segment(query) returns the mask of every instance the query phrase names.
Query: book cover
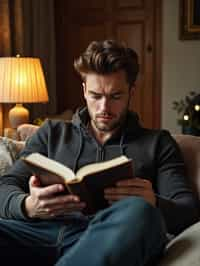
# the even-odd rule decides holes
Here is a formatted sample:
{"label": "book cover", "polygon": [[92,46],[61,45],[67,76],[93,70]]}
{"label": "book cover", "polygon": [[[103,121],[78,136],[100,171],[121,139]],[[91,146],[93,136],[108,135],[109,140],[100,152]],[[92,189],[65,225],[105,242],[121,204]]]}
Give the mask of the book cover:
{"label": "book cover", "polygon": [[78,170],[76,175],[72,170],[66,166],[45,156],[38,153],[34,153],[22,159],[30,168],[32,173],[40,178],[41,184],[44,186],[53,184],[57,183],[61,183],[65,185],[67,191],[66,193],[76,194],[80,197],[81,201],[85,201],[87,206],[84,213],[90,214],[94,213],[100,209],[102,209],[108,206],[108,202],[104,198],[104,188],[111,187],[115,186],[116,182],[123,179],[128,179],[133,177],[133,162],[125,156],[120,156],[111,160],[102,162],[94,163],[84,166]]}

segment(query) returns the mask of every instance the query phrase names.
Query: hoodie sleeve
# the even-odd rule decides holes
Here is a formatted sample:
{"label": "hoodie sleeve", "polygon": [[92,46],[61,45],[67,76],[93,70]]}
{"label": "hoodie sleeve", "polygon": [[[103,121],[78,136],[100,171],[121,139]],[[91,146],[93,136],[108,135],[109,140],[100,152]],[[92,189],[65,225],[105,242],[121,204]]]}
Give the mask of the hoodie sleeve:
{"label": "hoodie sleeve", "polygon": [[[28,186],[29,177],[32,175],[28,168],[22,160],[18,159],[6,174],[0,177],[0,217],[10,219],[29,219],[25,215],[23,211],[23,203],[25,199],[29,192],[29,184]],[[47,154],[48,140],[48,135],[50,131],[51,124],[50,121],[46,121],[39,129],[27,142],[24,150],[20,153],[20,157],[25,156],[33,152],[39,152],[43,154]]]}
{"label": "hoodie sleeve", "polygon": [[156,189],[158,193],[157,198],[157,204],[161,211],[165,220],[168,232],[175,235],[179,233],[187,227],[192,224],[199,220],[199,215],[196,201],[193,193],[190,187],[189,180],[186,173],[182,154],[177,143],[173,138],[167,131],[163,131],[160,137],[157,147],[156,155],[157,161],[156,160],[158,172],[157,173],[157,189]]}

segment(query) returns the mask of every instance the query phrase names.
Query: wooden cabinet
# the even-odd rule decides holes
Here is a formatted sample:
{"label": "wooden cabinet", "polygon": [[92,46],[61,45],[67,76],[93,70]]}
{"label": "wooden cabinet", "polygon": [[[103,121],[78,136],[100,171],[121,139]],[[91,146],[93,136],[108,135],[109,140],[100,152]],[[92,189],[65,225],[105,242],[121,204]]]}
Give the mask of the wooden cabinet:
{"label": "wooden cabinet", "polygon": [[56,18],[57,68],[57,95],[58,111],[60,112],[67,108],[75,109],[84,103],[80,78],[75,72],[73,68],[73,61],[88,45],[92,40],[115,39],[123,41],[136,50],[140,59],[140,72],[133,99],[130,104],[130,109],[135,110],[139,115],[145,127],[156,128],[160,128],[160,109],[161,51],[161,0],[74,0],[70,1],[58,0],[55,3]]}

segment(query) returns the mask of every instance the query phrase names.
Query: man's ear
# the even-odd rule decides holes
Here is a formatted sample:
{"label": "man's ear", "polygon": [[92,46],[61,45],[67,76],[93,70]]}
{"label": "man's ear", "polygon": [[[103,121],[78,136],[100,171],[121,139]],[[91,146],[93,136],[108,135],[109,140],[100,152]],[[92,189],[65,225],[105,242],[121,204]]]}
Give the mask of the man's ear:
{"label": "man's ear", "polygon": [[133,97],[134,92],[135,88],[135,85],[134,85],[132,86],[131,86],[129,90],[130,96],[131,97]]}
{"label": "man's ear", "polygon": [[85,82],[82,82],[83,92],[84,98],[86,98],[86,95],[85,97],[86,93],[86,87]]}

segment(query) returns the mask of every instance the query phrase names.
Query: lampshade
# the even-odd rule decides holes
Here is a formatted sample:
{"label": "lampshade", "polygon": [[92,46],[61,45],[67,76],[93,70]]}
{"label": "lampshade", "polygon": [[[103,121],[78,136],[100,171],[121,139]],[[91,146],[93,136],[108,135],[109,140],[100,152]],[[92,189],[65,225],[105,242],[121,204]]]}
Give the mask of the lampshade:
{"label": "lampshade", "polygon": [[9,116],[10,122],[12,127],[16,128],[19,124],[28,122],[29,116],[28,110],[23,107],[21,103],[31,103],[48,102],[48,94],[45,80],[41,64],[39,58],[21,57],[0,57],[0,103],[16,103],[18,108],[10,111]]}
{"label": "lampshade", "polygon": [[26,103],[47,102],[48,100],[48,95],[47,90],[43,72],[39,58],[19,57],[2,57],[0,60],[0,103]]}

